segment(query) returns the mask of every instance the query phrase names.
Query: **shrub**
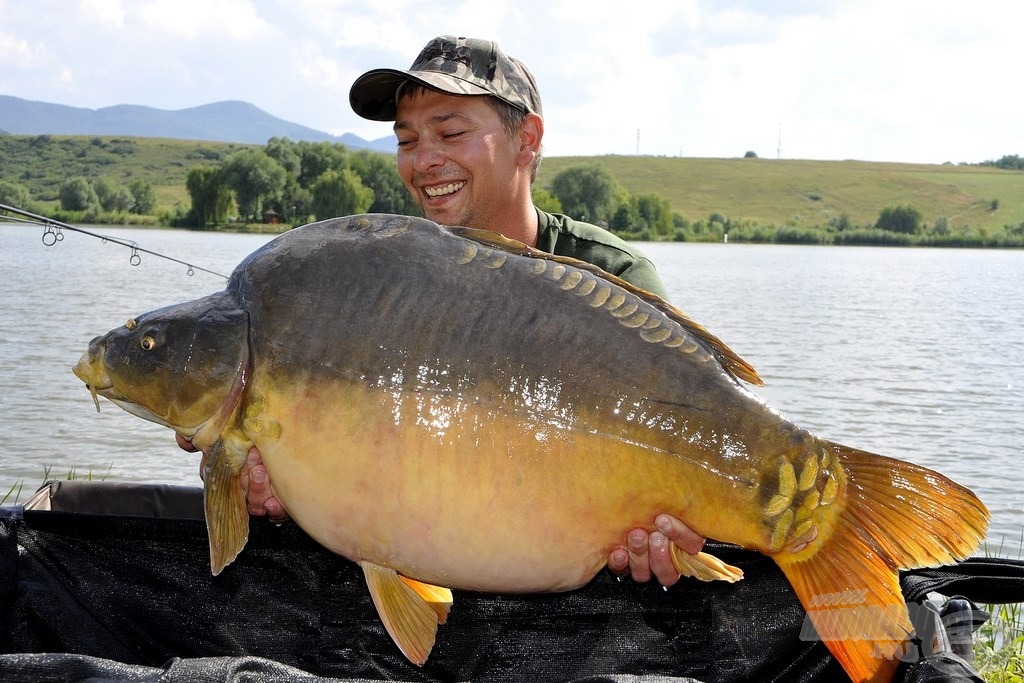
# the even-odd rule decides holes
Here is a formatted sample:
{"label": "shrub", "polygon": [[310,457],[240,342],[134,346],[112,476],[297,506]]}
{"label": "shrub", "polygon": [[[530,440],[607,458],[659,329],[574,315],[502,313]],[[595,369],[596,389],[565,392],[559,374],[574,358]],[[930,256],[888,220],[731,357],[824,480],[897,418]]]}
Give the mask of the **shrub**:
{"label": "shrub", "polygon": [[909,205],[898,205],[900,206],[887,207],[882,210],[876,223],[875,227],[885,231],[912,235],[919,231],[923,216],[920,211]]}

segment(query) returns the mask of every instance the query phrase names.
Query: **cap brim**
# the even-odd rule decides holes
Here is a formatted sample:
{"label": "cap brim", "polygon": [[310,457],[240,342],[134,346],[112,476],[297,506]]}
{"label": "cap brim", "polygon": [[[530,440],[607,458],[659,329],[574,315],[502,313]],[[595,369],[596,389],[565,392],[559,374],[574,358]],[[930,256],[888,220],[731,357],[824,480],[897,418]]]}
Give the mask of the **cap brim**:
{"label": "cap brim", "polygon": [[390,69],[375,69],[360,76],[353,84],[350,90],[350,104],[354,112],[366,119],[378,121],[394,121],[397,115],[396,92],[403,82],[412,81],[429,88],[455,95],[491,95],[492,93],[486,89],[449,74],[419,71],[413,72]]}

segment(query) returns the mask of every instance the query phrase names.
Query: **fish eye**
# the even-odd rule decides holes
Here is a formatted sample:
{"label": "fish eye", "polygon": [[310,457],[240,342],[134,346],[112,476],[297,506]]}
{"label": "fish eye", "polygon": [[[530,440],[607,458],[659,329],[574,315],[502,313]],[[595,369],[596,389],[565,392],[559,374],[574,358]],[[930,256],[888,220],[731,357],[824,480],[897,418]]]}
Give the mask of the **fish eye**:
{"label": "fish eye", "polygon": [[141,348],[145,351],[152,351],[156,346],[156,340],[152,336],[146,335],[140,340],[140,344]]}

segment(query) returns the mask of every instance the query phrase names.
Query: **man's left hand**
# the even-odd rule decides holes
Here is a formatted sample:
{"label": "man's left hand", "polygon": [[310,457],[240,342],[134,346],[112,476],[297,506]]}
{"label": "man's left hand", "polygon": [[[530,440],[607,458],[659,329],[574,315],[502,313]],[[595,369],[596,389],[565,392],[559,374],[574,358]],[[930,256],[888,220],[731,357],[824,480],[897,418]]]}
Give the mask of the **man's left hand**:
{"label": "man's left hand", "polygon": [[625,547],[616,548],[609,556],[608,567],[611,572],[621,577],[631,575],[636,582],[647,582],[654,576],[666,589],[679,581],[680,576],[671,559],[669,544],[673,543],[686,553],[695,554],[701,550],[705,539],[674,517],[663,513],[654,520],[657,530],[650,533],[641,528],[633,529],[627,536],[627,543]]}

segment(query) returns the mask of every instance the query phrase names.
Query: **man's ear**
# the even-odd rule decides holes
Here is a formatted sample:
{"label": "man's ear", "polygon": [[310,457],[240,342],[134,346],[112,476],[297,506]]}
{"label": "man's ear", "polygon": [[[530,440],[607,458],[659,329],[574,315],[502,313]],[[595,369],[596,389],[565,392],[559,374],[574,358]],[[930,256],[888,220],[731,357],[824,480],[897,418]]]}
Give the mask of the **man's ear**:
{"label": "man's ear", "polygon": [[519,160],[521,165],[527,166],[532,164],[534,159],[541,153],[542,141],[544,129],[543,119],[535,113],[528,113],[523,120],[519,136]]}

